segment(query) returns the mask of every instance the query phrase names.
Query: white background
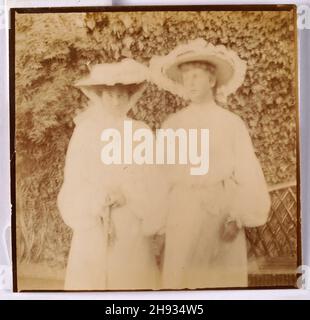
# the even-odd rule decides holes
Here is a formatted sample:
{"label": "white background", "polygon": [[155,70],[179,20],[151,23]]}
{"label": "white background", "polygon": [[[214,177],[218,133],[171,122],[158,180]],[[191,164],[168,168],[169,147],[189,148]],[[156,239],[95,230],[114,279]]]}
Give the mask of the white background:
{"label": "white background", "polygon": [[[3,274],[1,274],[1,266],[10,266],[10,259],[4,241],[4,231],[10,220],[10,209],[9,146],[9,111],[8,78],[8,46],[7,41],[8,37],[9,20],[3,16],[8,13],[8,7],[87,6],[112,5],[181,5],[232,4],[269,4],[294,3],[298,5],[305,5],[309,7],[308,17],[310,20],[310,1],[210,1],[159,1],[127,1],[117,0],[113,1],[95,0],[83,1],[79,0],[59,1],[61,0],[48,1],[44,0],[40,1],[8,1],[0,0],[0,68],[1,72],[0,81],[0,299],[153,299],[230,299],[310,299],[310,269],[308,269],[308,290],[237,290],[233,291],[227,290],[207,291],[149,292],[111,293],[107,292],[101,293],[13,293],[9,290],[1,289],[1,281],[3,281]],[[309,89],[310,79],[310,29],[299,30],[300,92],[300,114],[301,144],[301,188],[302,222],[303,259],[303,265],[310,266],[310,176],[310,93]]]}

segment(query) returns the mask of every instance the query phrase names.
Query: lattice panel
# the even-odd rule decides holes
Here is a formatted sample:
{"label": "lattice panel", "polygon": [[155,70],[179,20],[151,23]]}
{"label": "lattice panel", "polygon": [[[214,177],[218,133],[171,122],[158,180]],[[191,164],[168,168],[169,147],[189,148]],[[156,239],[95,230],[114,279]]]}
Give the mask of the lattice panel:
{"label": "lattice panel", "polygon": [[272,203],[270,215],[267,223],[263,226],[255,228],[247,228],[246,233],[248,241],[248,256],[277,258],[278,257],[293,257],[297,255],[297,190],[295,185],[291,185],[286,187],[277,189],[273,188],[270,192]]}

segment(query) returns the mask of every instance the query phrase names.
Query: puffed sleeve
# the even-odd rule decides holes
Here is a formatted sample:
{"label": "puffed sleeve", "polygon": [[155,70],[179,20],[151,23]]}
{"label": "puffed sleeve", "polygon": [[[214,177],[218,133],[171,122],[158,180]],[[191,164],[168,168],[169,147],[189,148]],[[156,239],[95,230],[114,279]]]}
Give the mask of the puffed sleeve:
{"label": "puffed sleeve", "polygon": [[64,171],[64,181],[58,196],[57,202],[60,213],[65,223],[73,229],[88,228],[93,227],[101,221],[99,215],[105,200],[104,191],[104,185],[99,173],[98,166],[101,163],[96,158],[94,151],[94,145],[89,141],[96,141],[92,135],[92,131],[87,121],[81,121],[75,128],[68,147],[66,157]]}
{"label": "puffed sleeve", "polygon": [[231,198],[230,213],[231,217],[236,219],[241,225],[248,227],[253,227],[265,224],[267,221],[270,209],[270,198],[261,166],[255,154],[251,139],[245,125],[241,119],[238,120],[235,130],[236,133],[234,141],[234,167],[233,176],[231,180],[234,186],[232,192],[229,191]]}

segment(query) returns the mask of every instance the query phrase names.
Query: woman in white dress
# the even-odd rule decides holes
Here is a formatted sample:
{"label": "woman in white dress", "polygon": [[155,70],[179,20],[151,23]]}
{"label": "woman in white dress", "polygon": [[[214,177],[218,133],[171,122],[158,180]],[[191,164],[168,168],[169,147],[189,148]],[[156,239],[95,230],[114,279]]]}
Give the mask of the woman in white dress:
{"label": "woman in white dress", "polygon": [[[162,184],[161,177],[154,166],[114,164],[109,166],[101,161],[101,151],[104,145],[100,138],[103,129],[112,128],[123,132],[124,121],[129,119],[126,114],[143,90],[143,84],[147,77],[147,68],[131,59],[126,59],[118,63],[94,65],[89,76],[76,83],[90,99],[89,108],[74,119],[76,125],[68,147],[64,171],[64,181],[58,197],[58,206],[65,223],[73,229],[73,236],[67,266],[65,284],[65,290],[147,289],[158,289],[158,270],[154,256],[151,250],[151,239],[162,227],[161,215],[163,210],[158,207],[162,204],[161,194]],[[140,128],[150,129],[142,122],[132,120],[133,130]]]}
{"label": "woman in white dress", "polygon": [[165,57],[154,57],[151,62],[152,80],[160,86],[184,97],[191,101],[188,107],[169,116],[163,124],[161,128],[209,129],[209,172],[204,175],[191,175],[188,165],[179,165],[167,166],[166,174],[169,179],[170,189],[167,221],[162,286],[166,288],[191,288],[242,287],[247,286],[247,253],[244,227],[254,227],[264,224],[267,220],[270,207],[270,201],[263,173],[255,153],[245,124],[237,115],[219,106],[216,102],[216,97],[222,97],[235,91],[243,82],[246,68],[246,64],[233,52],[222,46],[213,46],[200,39],[178,47]]}

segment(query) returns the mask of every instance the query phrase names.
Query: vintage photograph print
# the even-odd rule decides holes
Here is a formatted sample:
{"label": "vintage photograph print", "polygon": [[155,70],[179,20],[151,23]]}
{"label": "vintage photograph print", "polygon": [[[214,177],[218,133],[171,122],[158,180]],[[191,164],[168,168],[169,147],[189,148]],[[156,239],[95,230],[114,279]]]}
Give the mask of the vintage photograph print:
{"label": "vintage photograph print", "polygon": [[298,105],[296,6],[269,6],[115,7],[11,9],[10,52],[11,151],[14,276],[14,291],[76,291],[200,289],[296,288],[297,269],[301,262],[300,223]]}

